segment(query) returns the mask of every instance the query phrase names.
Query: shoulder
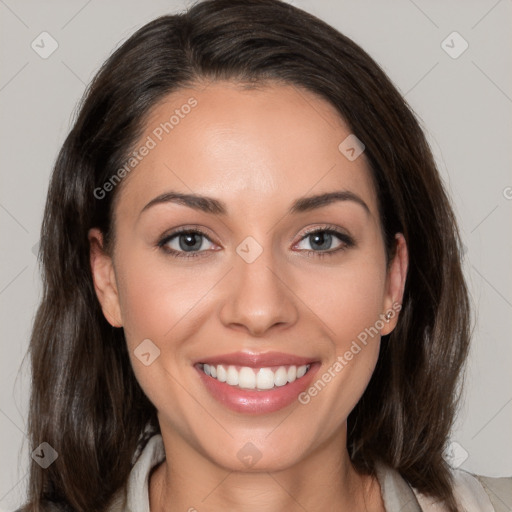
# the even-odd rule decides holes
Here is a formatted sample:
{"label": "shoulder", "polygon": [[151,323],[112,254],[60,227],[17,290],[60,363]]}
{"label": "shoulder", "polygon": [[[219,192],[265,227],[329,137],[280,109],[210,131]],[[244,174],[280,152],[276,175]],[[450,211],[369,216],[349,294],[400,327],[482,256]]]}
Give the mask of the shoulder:
{"label": "shoulder", "polygon": [[[154,434],[134,457],[134,463],[132,469],[124,486],[114,493],[109,502],[105,508],[105,512],[149,511],[148,481],[152,469],[162,461],[165,457],[165,451],[161,434]],[[45,503],[41,512],[71,512],[69,508],[64,508],[58,505]],[[20,509],[15,512],[26,512],[25,509]]]}
{"label": "shoulder", "polygon": [[[461,508],[467,512],[510,512],[512,509],[512,477],[498,478],[486,477],[472,474],[460,469],[454,469],[452,472],[454,493],[457,501]],[[443,509],[431,499],[415,491],[417,498],[422,510],[426,512],[441,512]]]}
{"label": "shoulder", "polygon": [[481,476],[475,476],[482,486],[487,494],[494,507],[496,512],[507,512],[512,510],[512,477],[501,477],[497,478]]}
{"label": "shoulder", "polygon": [[[460,509],[466,512],[512,512],[512,477],[494,478],[475,475],[460,469],[452,469],[453,492]],[[379,463],[376,467],[376,475],[379,482],[386,511],[394,511],[398,510],[412,512],[446,512],[446,507],[436,500],[420,492],[408,484],[398,472],[390,467]]]}
{"label": "shoulder", "polygon": [[156,467],[165,457],[165,451],[161,434],[154,434],[147,442],[141,451],[135,458],[136,459],[125,486],[115,493],[105,510],[109,512],[142,511],[149,511],[149,494],[148,489],[149,479],[152,469]]}

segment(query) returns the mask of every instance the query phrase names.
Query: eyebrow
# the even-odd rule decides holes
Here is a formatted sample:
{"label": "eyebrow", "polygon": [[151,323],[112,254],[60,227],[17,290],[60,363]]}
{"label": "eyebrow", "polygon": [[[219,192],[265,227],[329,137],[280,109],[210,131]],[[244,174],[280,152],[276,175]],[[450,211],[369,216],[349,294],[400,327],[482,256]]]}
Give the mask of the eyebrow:
{"label": "eyebrow", "polygon": [[[227,215],[227,207],[225,203],[217,199],[205,196],[194,194],[186,194],[172,191],[157,196],[144,206],[139,215],[158,204],[173,203],[180,204],[202,212],[218,215]],[[347,201],[353,202],[361,206],[367,213],[371,215],[370,209],[362,198],[350,191],[344,190],[340,190],[297,199],[290,208],[288,213],[300,213],[314,210],[331,204],[336,202]]]}

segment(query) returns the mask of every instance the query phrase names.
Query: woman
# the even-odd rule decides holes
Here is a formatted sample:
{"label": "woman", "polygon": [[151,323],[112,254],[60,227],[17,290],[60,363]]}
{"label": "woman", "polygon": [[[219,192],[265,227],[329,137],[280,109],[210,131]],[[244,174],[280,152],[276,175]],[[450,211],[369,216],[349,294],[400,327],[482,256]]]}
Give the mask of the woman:
{"label": "woman", "polygon": [[33,386],[30,416],[31,440],[42,463],[32,465],[27,510],[133,511],[218,510],[348,510],[352,511],[493,510],[508,497],[488,490],[511,483],[487,481],[450,469],[442,456],[456,408],[458,384],[470,341],[468,297],[460,265],[460,243],[453,214],[427,144],[415,118],[387,77],[363,50],[323,22],[290,5],[274,0],[211,0],[197,4],[184,15],[161,17],[139,30],[108,59],[92,83],[54,168],[42,230],[41,256],[44,272],[44,295],[34,326],[31,344]]}

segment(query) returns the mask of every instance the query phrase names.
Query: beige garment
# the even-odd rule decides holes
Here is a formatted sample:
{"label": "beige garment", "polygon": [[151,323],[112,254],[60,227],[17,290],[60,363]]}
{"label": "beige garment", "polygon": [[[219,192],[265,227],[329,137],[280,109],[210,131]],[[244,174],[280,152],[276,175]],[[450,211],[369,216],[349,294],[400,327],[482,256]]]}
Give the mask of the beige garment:
{"label": "beige garment", "polygon": [[[470,512],[512,512],[512,478],[498,478],[476,477],[462,470],[453,470],[454,480],[454,491],[461,507],[461,511]],[[150,512],[149,504],[148,485],[149,476],[152,468],[166,458],[161,434],[152,436],[139,456],[130,474],[126,486],[115,495],[107,512]],[[385,506],[387,512],[445,512],[445,508],[435,503],[423,495],[414,491],[396,471],[386,466],[378,466],[376,471]]]}

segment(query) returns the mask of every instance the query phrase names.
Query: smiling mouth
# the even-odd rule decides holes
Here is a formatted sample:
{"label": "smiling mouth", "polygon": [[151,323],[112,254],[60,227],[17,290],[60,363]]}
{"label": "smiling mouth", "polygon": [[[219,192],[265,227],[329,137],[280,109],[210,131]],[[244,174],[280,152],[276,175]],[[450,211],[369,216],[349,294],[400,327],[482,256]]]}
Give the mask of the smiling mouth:
{"label": "smiling mouth", "polygon": [[244,366],[239,366],[222,364],[212,365],[206,363],[202,363],[197,366],[208,376],[232,387],[246,390],[267,391],[285,386],[292,383],[306,375],[311,368],[311,364],[299,365],[284,365],[273,367],[267,367],[255,368]]}

